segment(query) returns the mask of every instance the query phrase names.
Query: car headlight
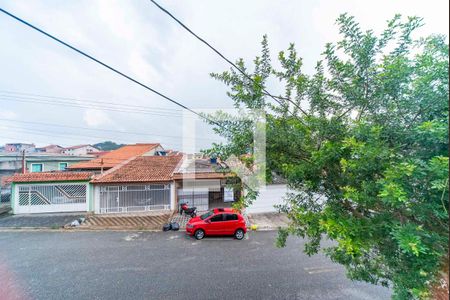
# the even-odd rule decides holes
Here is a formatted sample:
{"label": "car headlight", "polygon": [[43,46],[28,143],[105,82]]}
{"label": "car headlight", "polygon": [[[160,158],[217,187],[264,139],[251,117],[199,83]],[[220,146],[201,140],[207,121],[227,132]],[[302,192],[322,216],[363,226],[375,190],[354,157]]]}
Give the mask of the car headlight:
{"label": "car headlight", "polygon": [[191,224],[187,224],[186,227],[187,228],[192,228],[195,226]]}

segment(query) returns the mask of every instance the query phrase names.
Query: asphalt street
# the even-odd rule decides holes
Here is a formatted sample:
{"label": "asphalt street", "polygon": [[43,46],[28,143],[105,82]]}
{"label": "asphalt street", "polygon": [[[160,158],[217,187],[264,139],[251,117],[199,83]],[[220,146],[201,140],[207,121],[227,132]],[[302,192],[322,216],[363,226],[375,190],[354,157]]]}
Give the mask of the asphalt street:
{"label": "asphalt street", "polygon": [[348,280],[342,267],[333,263],[323,255],[309,257],[302,253],[304,240],[290,237],[287,248],[279,249],[274,246],[276,232],[254,232],[241,242],[228,237],[206,238],[200,242],[188,237],[182,232],[62,232],[58,231],[36,232],[10,232],[0,232],[0,299],[191,299],[389,299],[390,291],[385,288]]}

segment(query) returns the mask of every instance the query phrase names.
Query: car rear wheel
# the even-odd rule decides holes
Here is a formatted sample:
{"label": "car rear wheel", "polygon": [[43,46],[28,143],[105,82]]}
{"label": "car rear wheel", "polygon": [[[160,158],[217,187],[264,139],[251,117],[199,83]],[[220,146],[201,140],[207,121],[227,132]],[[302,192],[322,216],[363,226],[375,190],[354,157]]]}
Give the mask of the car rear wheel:
{"label": "car rear wheel", "polygon": [[205,234],[203,230],[201,229],[199,229],[195,231],[194,235],[197,240],[200,240],[204,238]]}
{"label": "car rear wheel", "polygon": [[245,234],[243,230],[242,229],[238,229],[237,231],[236,229],[235,235],[234,235],[236,239],[241,240],[244,238]]}

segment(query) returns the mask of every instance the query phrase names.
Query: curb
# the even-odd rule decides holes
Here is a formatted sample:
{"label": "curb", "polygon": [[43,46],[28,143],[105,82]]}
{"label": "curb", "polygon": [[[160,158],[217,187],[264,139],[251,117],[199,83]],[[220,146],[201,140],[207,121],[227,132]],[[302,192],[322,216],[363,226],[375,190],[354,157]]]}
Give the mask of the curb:
{"label": "curb", "polygon": [[0,227],[0,232],[108,232],[106,231],[113,232],[162,232],[161,230],[149,229],[139,229],[129,228],[119,229],[107,228],[103,229],[99,228],[60,228],[54,229],[47,227],[19,227],[21,228],[13,227]]}

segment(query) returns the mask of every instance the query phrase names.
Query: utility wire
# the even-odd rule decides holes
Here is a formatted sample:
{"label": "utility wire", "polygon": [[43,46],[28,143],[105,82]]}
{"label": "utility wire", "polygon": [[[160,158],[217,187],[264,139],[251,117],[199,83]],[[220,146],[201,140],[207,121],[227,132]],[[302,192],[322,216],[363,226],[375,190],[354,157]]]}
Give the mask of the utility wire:
{"label": "utility wire", "polygon": [[[104,139],[104,137],[100,136],[87,135],[83,134],[70,133],[70,134],[64,132],[60,132],[45,130],[34,129],[26,128],[18,126],[10,125],[2,125],[1,127],[9,129],[14,131],[26,133],[34,133],[32,134],[47,136],[52,137],[56,136],[64,138],[69,139],[76,137],[81,137],[95,139]],[[131,140],[127,139],[126,140],[131,142]],[[126,141],[121,139],[122,143],[124,141]]]}
{"label": "utility wire", "polygon": [[151,115],[171,117],[175,117],[180,118],[181,116],[180,114],[162,111],[138,110],[130,108],[116,106],[118,107],[103,106],[88,104],[72,102],[67,102],[67,100],[63,100],[63,101],[47,99],[28,98],[0,95],[0,101],[8,101],[30,103],[37,103],[51,105],[61,106],[65,107],[84,108],[98,110],[103,110],[116,112],[129,113],[134,113]]}
{"label": "utility wire", "polygon": [[[41,136],[54,137],[63,138],[69,140],[73,140],[74,138],[78,138],[101,139],[107,139],[102,136],[97,136],[81,134],[60,132],[54,131],[34,129],[26,128],[18,126],[8,125],[0,125],[0,127],[6,128],[12,130],[10,131],[18,132],[26,134],[41,135]],[[137,140],[125,139],[120,138],[120,142],[133,143]],[[182,146],[182,142],[169,142],[173,146]]]}
{"label": "utility wire", "polygon": [[[92,128],[77,126],[72,126],[57,124],[38,122],[30,121],[26,121],[0,118],[0,122],[1,121],[30,124],[56,127],[60,127],[76,129],[80,129],[94,131],[110,132],[114,133],[129,134],[138,135],[140,136],[145,135],[150,136],[148,135],[156,136],[174,138],[180,139],[185,137],[180,136],[164,135],[154,134],[139,132],[135,132],[123,131],[107,129],[96,128]],[[196,139],[201,139],[211,141],[213,140],[209,138],[195,137],[189,137],[187,138]]]}
{"label": "utility wire", "polygon": [[[183,110],[177,109],[166,108],[158,107],[154,107],[144,106],[129,104],[123,104],[111,102],[94,100],[92,99],[81,99],[69,97],[52,96],[30,93],[17,92],[13,91],[4,90],[0,90],[0,94],[8,94],[6,95],[0,95],[0,96],[17,97],[19,96],[23,98],[37,99],[42,98],[48,98],[52,99],[73,101],[80,102],[100,104],[102,105],[104,104],[108,105],[126,107],[130,107],[138,109],[151,110],[157,110],[173,112],[180,112]],[[122,99],[122,103],[126,103],[126,99]]]}
{"label": "utility wire", "polygon": [[[36,135],[53,138],[56,137],[59,139],[64,139],[69,140],[73,142],[74,139],[77,139],[81,141],[86,139],[86,138],[94,140],[94,139],[98,141],[98,139],[105,139],[102,137],[86,135],[68,134],[64,133],[64,134],[54,132],[44,131],[40,130],[26,129],[10,126],[4,126],[12,130],[10,131],[21,133],[25,135],[29,135],[36,136]],[[181,143],[170,142],[172,143],[167,143],[173,147],[177,148],[182,145]],[[136,143],[136,141],[119,139],[120,144],[124,142],[127,143]],[[17,139],[16,135],[13,139]]]}
{"label": "utility wire", "polygon": [[129,76],[109,65],[92,56],[81,50],[69,44],[47,32],[37,27],[17,16],[1,8],[0,7],[0,12],[4,13],[12,18],[42,34],[55,41],[67,47],[89,59],[97,63],[121,76],[142,87],[173,103],[194,114],[206,120],[211,123],[215,124],[222,127],[220,124],[193,110],[188,107],[156,90],[141,82]]}
{"label": "utility wire", "polygon": [[270,97],[282,106],[283,104],[278,98],[288,101],[301,111],[304,115],[308,115],[306,111],[305,111],[296,103],[290,99],[285,97],[275,96],[268,92],[260,83],[256,81],[249,75],[214,47],[194,32],[177,18],[171,13],[155,1],[154,0],[150,0],[152,3],[169,16],[188,32],[204,44],[228,63],[237,70],[248,79],[259,86],[263,90],[264,94]]}

